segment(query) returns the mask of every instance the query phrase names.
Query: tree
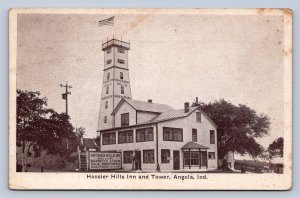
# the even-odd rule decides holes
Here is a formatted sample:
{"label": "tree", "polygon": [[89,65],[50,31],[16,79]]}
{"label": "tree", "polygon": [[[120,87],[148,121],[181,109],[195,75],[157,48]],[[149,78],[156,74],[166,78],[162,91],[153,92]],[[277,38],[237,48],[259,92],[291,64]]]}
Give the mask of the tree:
{"label": "tree", "polygon": [[64,148],[61,144],[63,138],[66,138],[72,136],[73,127],[69,121],[69,117],[65,113],[60,114],[54,111],[53,109],[47,108],[47,98],[40,98],[40,92],[36,91],[24,91],[17,89],[17,137],[16,144],[17,142],[17,147],[21,148],[22,158],[22,171],[27,171],[27,163],[28,157],[33,157],[35,158],[40,156],[42,151],[45,151],[49,154],[64,154]]}
{"label": "tree", "polygon": [[85,129],[84,127],[80,127],[76,129],[77,137],[77,143],[79,147],[80,150],[83,150],[84,148],[83,141],[83,137],[85,134]]}
{"label": "tree", "polygon": [[278,157],[282,158],[283,156],[283,147],[284,141],[283,137],[280,137],[275,140],[269,145],[267,150],[269,154],[270,159]]}
{"label": "tree", "polygon": [[76,131],[79,138],[83,138],[83,137],[85,134],[85,128],[84,127],[80,127],[76,129],[78,130]]}
{"label": "tree", "polygon": [[269,134],[270,123],[269,119],[265,114],[257,115],[256,111],[244,105],[239,104],[237,107],[228,101],[221,99],[221,100],[206,104],[202,102],[194,102],[192,106],[200,106],[203,111],[215,122],[218,128],[217,136],[218,140],[218,155],[219,159],[224,159],[225,155],[230,151],[238,153],[242,155],[247,154],[254,158],[259,156],[263,154],[264,149],[255,139],[260,138]]}

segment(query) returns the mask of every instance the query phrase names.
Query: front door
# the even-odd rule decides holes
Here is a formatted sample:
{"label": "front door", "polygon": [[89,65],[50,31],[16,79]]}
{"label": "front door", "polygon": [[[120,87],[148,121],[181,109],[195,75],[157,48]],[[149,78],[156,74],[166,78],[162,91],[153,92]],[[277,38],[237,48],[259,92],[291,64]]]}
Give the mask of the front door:
{"label": "front door", "polygon": [[141,170],[141,151],[135,151],[134,160],[134,166],[135,164],[134,169],[137,170]]}
{"label": "front door", "polygon": [[180,168],[180,152],[175,150],[173,152],[173,169],[175,170],[179,170]]}

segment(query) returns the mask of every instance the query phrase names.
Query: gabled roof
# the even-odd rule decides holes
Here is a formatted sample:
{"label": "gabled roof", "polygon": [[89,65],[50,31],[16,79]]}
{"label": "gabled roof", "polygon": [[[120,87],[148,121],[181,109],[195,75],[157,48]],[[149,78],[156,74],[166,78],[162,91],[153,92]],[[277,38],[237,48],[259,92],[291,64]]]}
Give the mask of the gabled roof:
{"label": "gabled roof", "polygon": [[[218,128],[216,124],[205,114],[199,106],[194,106],[196,107],[190,107],[190,109],[189,111],[185,113],[183,109],[176,110],[166,111],[159,114],[151,120],[146,122],[137,124],[131,125],[124,127],[119,127],[106,129],[100,130],[98,131],[108,131],[120,129],[125,128],[129,128],[137,126],[152,124],[170,120],[175,119],[186,117],[188,116],[197,109],[207,118],[209,122],[217,128]],[[115,112],[119,105],[121,105],[122,99],[116,108],[115,107]],[[125,98],[124,101],[125,103]]]}
{"label": "gabled roof", "polygon": [[97,145],[93,138],[83,138],[83,145],[87,147],[89,149],[97,149]]}
{"label": "gabled roof", "polygon": [[199,106],[193,106],[195,107],[190,107],[189,111],[185,113],[183,109],[176,110],[164,112],[160,114],[148,122],[160,122],[169,120],[174,119],[185,117],[189,116],[189,115],[197,109],[208,119],[211,124],[213,124],[217,129],[217,126],[202,110]]}
{"label": "gabled roof", "polygon": [[199,107],[191,107],[189,111],[188,112],[184,112],[184,109],[175,110],[169,111],[164,112],[160,114],[148,122],[159,122],[167,120],[169,120],[177,118],[185,117],[189,115],[195,110]]}
{"label": "gabled roof", "polygon": [[210,149],[207,147],[202,145],[195,142],[189,141],[191,142],[189,142],[182,147],[182,149]]}
{"label": "gabled roof", "polygon": [[153,103],[136,100],[129,99],[125,99],[123,98],[115,108],[112,113],[113,116],[116,112],[124,102],[126,102],[136,110],[139,111],[144,111],[148,112],[161,113],[167,111],[173,110],[173,108],[171,106],[163,104]]}

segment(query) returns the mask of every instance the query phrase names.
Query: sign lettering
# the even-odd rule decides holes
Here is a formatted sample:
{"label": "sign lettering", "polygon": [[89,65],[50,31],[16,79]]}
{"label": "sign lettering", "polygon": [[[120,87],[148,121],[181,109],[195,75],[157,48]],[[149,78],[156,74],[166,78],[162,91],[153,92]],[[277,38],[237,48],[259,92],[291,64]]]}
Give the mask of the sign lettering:
{"label": "sign lettering", "polygon": [[117,152],[90,152],[89,160],[90,162],[90,169],[96,170],[107,169],[121,169],[121,153]]}

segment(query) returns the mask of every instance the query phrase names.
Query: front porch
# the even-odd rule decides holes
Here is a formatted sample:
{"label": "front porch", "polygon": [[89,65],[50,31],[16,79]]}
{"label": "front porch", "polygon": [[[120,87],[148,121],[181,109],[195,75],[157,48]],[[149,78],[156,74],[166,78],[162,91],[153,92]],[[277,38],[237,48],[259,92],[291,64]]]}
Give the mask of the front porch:
{"label": "front porch", "polygon": [[183,162],[181,170],[188,171],[207,171],[208,169],[208,162],[207,149],[209,149],[209,148],[200,144],[193,142],[189,142],[186,144],[181,148],[183,156]]}

